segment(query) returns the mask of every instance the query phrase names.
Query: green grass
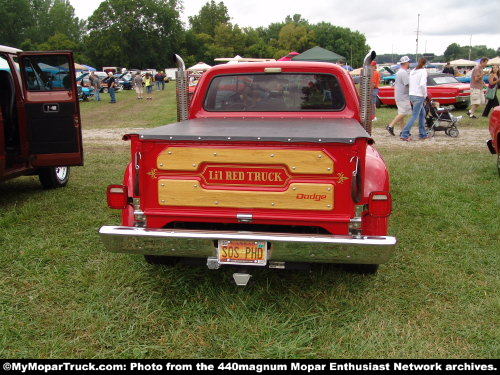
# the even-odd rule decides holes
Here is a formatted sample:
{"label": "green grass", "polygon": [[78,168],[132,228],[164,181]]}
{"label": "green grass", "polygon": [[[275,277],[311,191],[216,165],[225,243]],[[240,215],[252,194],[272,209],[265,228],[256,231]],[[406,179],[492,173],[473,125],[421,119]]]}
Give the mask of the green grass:
{"label": "green grass", "polygon": [[[106,209],[104,190],[109,183],[120,183],[128,157],[127,149],[93,146],[87,148],[86,166],[72,169],[71,183],[64,189],[43,192],[34,176],[19,178],[0,185],[0,268],[0,357],[57,357],[126,358],[146,357],[283,358],[351,357],[358,358],[418,357],[495,358],[499,357],[499,224],[499,182],[492,157],[484,150],[474,152],[405,150],[381,150],[391,169],[395,209],[391,222],[391,233],[400,240],[393,257],[375,276],[354,275],[335,268],[317,269],[311,272],[256,270],[247,288],[234,287],[229,270],[211,271],[203,267],[191,268],[180,266],[165,268],[150,266],[139,256],[106,253],[97,235],[100,225],[120,223],[117,211]],[[84,103],[90,105],[109,105],[102,103]]]}
{"label": "green grass", "polygon": [[[242,290],[233,285],[229,270],[211,271],[203,267],[191,268],[180,266],[165,268],[149,266],[141,256],[106,253],[97,235],[99,226],[119,223],[119,213],[106,207],[104,190],[108,184],[120,182],[129,156],[126,146],[108,146],[86,145],[86,166],[72,169],[70,186],[54,191],[42,191],[35,177],[19,178],[0,185],[0,265],[2,272],[0,283],[0,357],[84,358],[191,357],[240,358],[415,357],[497,358],[499,354],[499,236],[498,213],[500,206],[497,177],[493,157],[484,150],[472,151],[442,150],[438,151],[381,149],[392,173],[395,209],[391,222],[391,233],[400,240],[393,257],[375,276],[354,275],[335,268],[319,268],[311,272],[255,270],[250,284]],[[155,92],[153,101],[137,101],[133,91],[118,92],[118,104],[112,105],[106,101],[81,103],[83,129],[149,127],[175,122],[174,84],[170,83],[164,92]],[[395,115],[395,108],[379,108],[375,127],[384,127]],[[487,119],[464,119],[462,126],[487,127]]]}
{"label": "green grass", "polygon": [[152,96],[153,100],[137,100],[135,90],[124,90],[117,93],[117,104],[109,104],[110,99],[109,94],[101,94],[101,102],[93,100],[86,102],[81,102],[80,106],[83,128],[84,129],[119,128],[135,128],[154,127],[171,123],[176,121],[175,82],[171,82],[165,85],[165,91],[158,91],[155,89]]}

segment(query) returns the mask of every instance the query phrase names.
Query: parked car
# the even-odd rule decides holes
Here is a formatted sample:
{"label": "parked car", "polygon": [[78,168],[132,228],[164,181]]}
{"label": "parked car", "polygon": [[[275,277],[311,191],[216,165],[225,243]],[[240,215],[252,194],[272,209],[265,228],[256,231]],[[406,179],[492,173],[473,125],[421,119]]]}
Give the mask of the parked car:
{"label": "parked car", "polygon": [[79,75],[76,79],[77,85],[77,89],[79,101],[88,101],[89,99],[90,98],[94,96],[94,89],[90,86],[90,82],[89,84],[85,84],[85,79],[89,79],[88,78],[89,73],[84,73]]}
{"label": "parked car", "polygon": [[[379,265],[388,260],[396,241],[388,232],[392,201],[388,168],[374,145],[371,133],[370,87],[366,87],[360,98],[347,71],[334,63],[277,61],[218,65],[202,75],[190,105],[188,99],[188,77],[181,58],[177,56],[179,67],[177,82],[177,123],[151,129],[134,131],[122,138],[131,142],[131,161],[126,169],[123,184],[107,186],[108,206],[122,211],[120,226],[101,226],[100,235],[108,251],[143,254],[149,263],[168,265],[182,260],[189,262],[202,261],[210,270],[228,266],[237,267],[233,277],[237,285],[246,285],[250,277],[249,269],[256,267],[287,269],[314,263],[343,263],[360,272],[375,273]],[[375,52],[365,58],[365,66],[370,66]]]}
{"label": "parked car", "polygon": [[[396,77],[396,74],[400,67],[399,65],[393,65],[390,67],[384,67],[384,69],[390,74],[383,75],[382,78],[382,83],[386,84],[387,85],[393,85],[395,81]],[[426,67],[425,67],[429,74],[440,73],[442,72],[442,68],[441,64],[427,64]],[[410,70],[415,68],[418,65],[415,63],[411,63],[410,66]]]}
{"label": "parked car", "polygon": [[498,173],[500,177],[500,105],[494,108],[489,120],[489,130],[491,138],[487,143],[488,148],[492,154],[497,154],[497,160],[496,164]]}
{"label": "parked car", "polygon": [[[445,105],[453,105],[457,108],[465,108],[469,105],[471,92],[470,85],[459,82],[456,78],[448,74],[438,73],[430,73],[427,80],[428,90],[428,96],[433,100]],[[378,98],[376,104],[378,108],[381,105],[395,105],[395,101],[394,86],[382,86],[379,90]]]}
{"label": "parked car", "polygon": [[[455,76],[455,77],[459,82],[464,83],[470,83],[471,81],[471,76]],[[483,80],[485,83],[489,83],[488,82],[489,77],[487,73],[483,78]]]}
{"label": "parked car", "polygon": [[83,165],[81,123],[73,56],[71,52],[61,51],[27,52],[5,46],[0,46],[0,90],[0,181],[24,175],[38,175],[43,188],[55,188],[65,186],[69,179],[70,166]]}
{"label": "parked car", "polygon": [[130,90],[131,90],[133,85],[132,80],[132,76],[128,71],[127,73],[121,74],[115,74],[114,76],[116,80],[119,89]]}

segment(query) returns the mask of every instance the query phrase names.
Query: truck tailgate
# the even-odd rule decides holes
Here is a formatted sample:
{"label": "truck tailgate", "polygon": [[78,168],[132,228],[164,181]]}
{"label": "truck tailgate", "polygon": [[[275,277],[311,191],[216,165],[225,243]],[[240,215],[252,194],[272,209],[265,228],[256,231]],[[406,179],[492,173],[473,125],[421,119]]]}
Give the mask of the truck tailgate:
{"label": "truck tailgate", "polygon": [[148,227],[164,227],[174,222],[203,222],[269,224],[315,226],[325,229],[328,233],[347,233],[349,220],[354,216],[355,204],[353,197],[353,170],[358,172],[364,158],[364,144],[369,137],[359,124],[352,120],[273,120],[240,119],[210,120],[205,119],[187,121],[141,132],[139,136],[140,145],[135,151],[140,153],[139,192],[142,208],[148,220]]}

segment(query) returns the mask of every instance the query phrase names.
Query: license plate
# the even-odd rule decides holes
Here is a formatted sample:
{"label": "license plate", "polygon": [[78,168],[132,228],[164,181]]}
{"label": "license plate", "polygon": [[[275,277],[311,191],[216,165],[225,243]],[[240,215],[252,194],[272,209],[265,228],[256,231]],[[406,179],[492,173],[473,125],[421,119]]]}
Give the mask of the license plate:
{"label": "license plate", "polygon": [[218,240],[218,260],[220,264],[250,265],[259,266],[265,266],[267,262],[267,241],[250,241],[228,240]]}

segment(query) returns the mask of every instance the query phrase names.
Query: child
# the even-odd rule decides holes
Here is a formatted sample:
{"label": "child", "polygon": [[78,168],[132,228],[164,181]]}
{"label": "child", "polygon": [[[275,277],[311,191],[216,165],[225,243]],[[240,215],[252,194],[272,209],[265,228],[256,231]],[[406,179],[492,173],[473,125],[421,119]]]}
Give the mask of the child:
{"label": "child", "polygon": [[144,80],[144,83],[146,88],[147,98],[148,100],[152,100],[153,82],[153,77],[150,73],[146,73]]}

